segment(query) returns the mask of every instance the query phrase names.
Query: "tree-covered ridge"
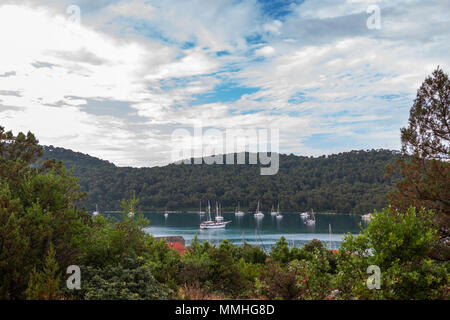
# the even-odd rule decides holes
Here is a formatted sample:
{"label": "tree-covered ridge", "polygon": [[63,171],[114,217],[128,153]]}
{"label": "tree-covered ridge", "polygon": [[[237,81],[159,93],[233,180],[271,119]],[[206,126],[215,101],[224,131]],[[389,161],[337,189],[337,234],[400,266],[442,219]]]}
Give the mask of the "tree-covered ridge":
{"label": "tree-covered ridge", "polygon": [[52,146],[44,148],[44,157],[53,158],[64,161],[65,166],[73,170],[83,191],[87,191],[87,199],[83,204],[91,211],[97,203],[101,210],[116,210],[120,208],[120,199],[130,198],[134,190],[143,210],[162,210],[166,207],[170,210],[197,210],[200,199],[205,206],[208,200],[220,201],[224,210],[234,210],[238,199],[243,209],[253,211],[260,199],[262,208],[265,212],[278,203],[283,211],[306,211],[312,208],[316,211],[326,211],[342,213],[364,213],[383,208],[387,204],[386,194],[391,190],[395,177],[385,178],[385,167],[398,157],[398,152],[386,150],[351,151],[327,156],[309,157],[280,154],[280,168],[278,174],[271,176],[260,176],[259,165],[221,165],[171,164],[163,167],[143,168],[117,167],[112,163],[69,150]]}

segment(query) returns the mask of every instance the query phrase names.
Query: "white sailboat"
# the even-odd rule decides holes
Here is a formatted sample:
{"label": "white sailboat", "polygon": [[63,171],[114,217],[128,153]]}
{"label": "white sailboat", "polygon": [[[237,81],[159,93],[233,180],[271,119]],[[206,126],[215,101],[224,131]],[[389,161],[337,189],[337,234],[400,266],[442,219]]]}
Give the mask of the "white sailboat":
{"label": "white sailboat", "polygon": [[362,220],[369,221],[372,219],[372,215],[371,213],[367,213],[369,214],[362,215]]}
{"label": "white sailboat", "polygon": [[212,229],[225,228],[227,224],[231,222],[232,221],[224,221],[220,222],[216,221],[213,221],[211,217],[211,210],[209,200],[208,203],[208,209],[207,218],[208,220],[201,223],[200,225],[200,229]]}
{"label": "white sailboat", "polygon": [[309,214],[308,212],[302,212],[301,214],[300,212],[300,217],[303,218],[308,218]]}
{"label": "white sailboat", "polygon": [[273,216],[277,215],[277,213],[274,209],[274,206],[272,205],[271,213],[269,213]]}
{"label": "white sailboat", "polygon": [[278,219],[280,219],[284,216],[282,215],[281,214],[279,208],[279,203],[277,209],[276,214],[276,218]]}
{"label": "white sailboat", "polygon": [[224,219],[222,215],[221,214],[221,206],[219,203],[219,207],[216,201],[216,215],[215,220],[218,222],[225,220]]}
{"label": "white sailboat", "polygon": [[97,216],[99,213],[98,206],[96,203],[96,209],[93,213],[94,216]]}
{"label": "white sailboat", "polygon": [[262,218],[264,217],[264,213],[260,211],[259,207],[260,201],[258,201],[257,208],[255,214],[254,213],[255,218]]}
{"label": "white sailboat", "polygon": [[238,200],[238,205],[236,209],[235,214],[237,216],[243,216],[245,213],[244,212],[240,210],[240,204]]}
{"label": "white sailboat", "polygon": [[168,212],[166,207],[164,214],[164,217],[167,218],[168,216]]}
{"label": "white sailboat", "polygon": [[311,225],[315,225],[315,218],[314,213],[312,208],[312,216],[309,218],[305,220],[305,224],[308,225],[313,226]]}

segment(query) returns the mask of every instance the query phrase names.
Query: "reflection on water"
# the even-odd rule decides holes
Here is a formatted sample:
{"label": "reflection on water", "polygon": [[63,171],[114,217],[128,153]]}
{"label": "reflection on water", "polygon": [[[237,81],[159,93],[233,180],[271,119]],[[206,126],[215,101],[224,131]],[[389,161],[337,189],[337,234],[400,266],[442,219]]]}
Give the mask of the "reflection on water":
{"label": "reflection on water", "polygon": [[[243,216],[236,216],[232,213],[223,213],[224,220],[232,222],[224,229],[211,229],[199,230],[199,223],[205,220],[205,215],[182,213],[170,213],[167,218],[161,213],[144,213],[144,216],[150,220],[150,227],[145,230],[155,236],[168,236],[179,235],[184,237],[188,246],[196,233],[201,241],[208,240],[211,244],[218,245],[223,239],[227,239],[234,244],[241,244],[245,242],[268,249],[283,235],[288,241],[290,246],[300,247],[315,238],[321,240],[329,247],[338,249],[345,233],[359,234],[360,230],[359,223],[363,228],[367,225],[360,216],[348,215],[337,215],[315,214],[316,225],[306,225],[303,218],[297,213],[283,213],[283,217],[279,219],[269,214],[262,218],[255,218],[253,213],[248,213]],[[332,237],[331,242],[329,232],[331,225]]]}

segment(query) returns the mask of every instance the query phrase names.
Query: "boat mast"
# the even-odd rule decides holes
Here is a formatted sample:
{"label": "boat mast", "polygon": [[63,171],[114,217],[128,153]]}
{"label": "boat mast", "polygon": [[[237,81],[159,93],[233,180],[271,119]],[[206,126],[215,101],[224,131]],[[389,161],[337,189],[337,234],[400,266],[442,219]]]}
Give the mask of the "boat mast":
{"label": "boat mast", "polygon": [[210,203],[208,199],[208,221],[209,221],[213,220],[211,218],[211,212]]}
{"label": "boat mast", "polygon": [[332,241],[332,237],[331,224],[329,224],[329,247],[330,251],[332,249],[331,245]]}
{"label": "boat mast", "polygon": [[218,203],[216,200],[216,218],[218,215],[219,211],[218,207]]}

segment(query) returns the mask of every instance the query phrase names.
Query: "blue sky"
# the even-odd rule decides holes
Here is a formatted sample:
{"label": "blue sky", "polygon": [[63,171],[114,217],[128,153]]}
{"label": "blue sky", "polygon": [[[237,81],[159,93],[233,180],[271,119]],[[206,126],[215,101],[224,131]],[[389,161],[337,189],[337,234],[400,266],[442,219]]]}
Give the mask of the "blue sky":
{"label": "blue sky", "polygon": [[[448,74],[450,62],[450,2],[434,0],[400,0],[396,1],[336,0],[273,1],[265,0],[154,0],[93,1],[83,0],[28,0],[23,2],[5,1],[0,2],[0,37],[2,41],[0,73],[0,124],[8,129],[34,132],[42,143],[69,148],[112,161],[118,165],[149,166],[170,163],[171,133],[178,128],[190,128],[197,122],[222,131],[228,128],[272,128],[280,130],[280,152],[302,155],[319,155],[359,149],[382,148],[399,149],[399,129],[406,124],[415,93],[423,80],[439,64]],[[373,5],[380,11],[380,29],[369,28],[367,22],[373,13]],[[74,5],[79,8],[80,18],[70,8]]]}

